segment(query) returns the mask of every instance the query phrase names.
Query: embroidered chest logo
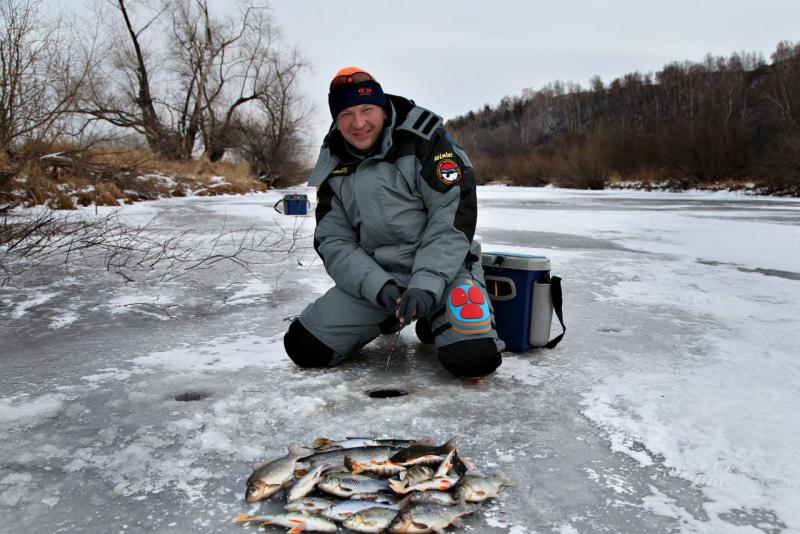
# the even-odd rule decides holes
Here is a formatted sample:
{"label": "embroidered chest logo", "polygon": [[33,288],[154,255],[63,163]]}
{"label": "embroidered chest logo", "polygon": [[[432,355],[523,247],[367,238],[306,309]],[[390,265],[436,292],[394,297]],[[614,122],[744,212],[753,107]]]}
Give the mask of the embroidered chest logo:
{"label": "embroidered chest logo", "polygon": [[347,166],[342,166],[344,167],[339,167],[333,170],[330,174],[332,176],[342,176],[347,175],[351,173],[351,169]]}
{"label": "embroidered chest logo", "polygon": [[438,161],[436,169],[436,174],[440,181],[446,185],[452,185],[458,182],[461,178],[461,170],[454,160],[449,158],[443,158]]}

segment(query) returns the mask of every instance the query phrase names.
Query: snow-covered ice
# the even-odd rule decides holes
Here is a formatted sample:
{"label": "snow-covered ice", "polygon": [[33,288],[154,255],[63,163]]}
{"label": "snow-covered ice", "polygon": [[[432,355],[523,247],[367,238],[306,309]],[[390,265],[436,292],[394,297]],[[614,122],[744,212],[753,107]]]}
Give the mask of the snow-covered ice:
{"label": "snow-covered ice", "polygon": [[[800,395],[800,377],[795,356],[800,336],[800,201],[718,193],[595,192],[489,186],[479,188],[478,236],[486,251],[523,251],[547,255],[564,282],[567,337],[556,349],[505,355],[504,364],[489,381],[476,387],[465,387],[440,367],[430,346],[418,344],[411,329],[404,330],[387,371],[384,366],[393,337],[379,338],[350,361],[332,370],[299,371],[284,357],[282,335],[291,318],[332,285],[311,246],[314,217],[280,216],[272,207],[285,191],[250,195],[169,199],[118,208],[122,219],[140,225],[158,217],[151,230],[166,235],[188,229],[202,242],[234,228],[284,237],[255,256],[248,270],[224,261],[171,282],[148,279],[127,283],[101,266],[56,265],[31,272],[0,290],[0,432],[0,531],[107,532],[242,532],[231,520],[239,512],[276,510],[278,500],[251,506],[243,501],[244,484],[254,462],[283,454],[288,443],[310,444],[315,437],[359,435],[447,438],[458,434],[461,452],[480,465],[504,470],[516,482],[464,523],[472,532],[800,532],[800,464],[794,455],[800,441],[800,419],[794,405]],[[405,387],[409,396],[373,400],[364,393],[377,387]],[[313,189],[293,189],[314,198]]]}

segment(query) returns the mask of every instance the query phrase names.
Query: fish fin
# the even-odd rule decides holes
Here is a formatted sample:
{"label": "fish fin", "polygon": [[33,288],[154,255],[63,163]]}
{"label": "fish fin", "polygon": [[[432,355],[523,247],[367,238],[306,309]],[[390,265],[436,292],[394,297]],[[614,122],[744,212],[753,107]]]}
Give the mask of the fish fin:
{"label": "fish fin", "polygon": [[298,459],[301,458],[307,457],[313,454],[313,450],[307,448],[297,444],[290,444],[287,448],[290,455]]}
{"label": "fish fin", "polygon": [[405,483],[401,481],[393,479],[389,479],[388,482],[392,490],[397,493],[402,494],[408,493]]}
{"label": "fish fin", "polygon": [[446,476],[449,471],[453,465],[453,458],[456,452],[454,447],[448,454],[442,462],[436,471],[434,475],[435,477]]}
{"label": "fish fin", "polygon": [[248,522],[252,520],[255,516],[249,515],[247,514],[241,513],[233,519],[233,523],[239,523]]}
{"label": "fish fin", "polygon": [[364,465],[359,463],[355,461],[351,455],[345,454],[343,462],[344,466],[354,474],[362,473],[364,469]]}
{"label": "fish fin", "polygon": [[495,472],[494,477],[501,482],[504,486],[511,486],[515,485],[513,481],[501,470],[497,469]]}
{"label": "fish fin", "polygon": [[455,463],[458,467],[457,466],[457,471],[465,472],[477,470],[477,466],[473,462],[467,458],[462,456],[458,451],[456,454]]}
{"label": "fish fin", "polygon": [[313,441],[312,446],[313,448],[322,450],[330,448],[334,445],[334,440],[326,437],[318,437]]}
{"label": "fish fin", "polygon": [[457,436],[453,436],[441,447],[443,450],[448,451],[448,452],[456,449],[457,447]]}
{"label": "fish fin", "polygon": [[459,498],[458,505],[460,516],[467,515],[475,512],[479,508],[473,507],[468,505],[464,495],[462,494]]}
{"label": "fish fin", "polygon": [[[418,521],[411,521],[412,525],[416,528],[421,531],[427,531],[425,530],[430,529],[434,528],[426,524]],[[439,528],[440,533],[443,532]]]}
{"label": "fish fin", "polygon": [[268,461],[266,462],[260,462],[252,464],[252,468],[255,470],[259,470],[268,463]]}
{"label": "fish fin", "polygon": [[401,500],[396,502],[395,505],[399,508],[397,509],[402,509],[409,505],[412,500],[412,495],[408,495],[402,499]]}
{"label": "fish fin", "polygon": [[300,526],[296,527],[292,527],[292,528],[288,530],[288,534],[297,534],[304,531],[305,529],[304,527]]}

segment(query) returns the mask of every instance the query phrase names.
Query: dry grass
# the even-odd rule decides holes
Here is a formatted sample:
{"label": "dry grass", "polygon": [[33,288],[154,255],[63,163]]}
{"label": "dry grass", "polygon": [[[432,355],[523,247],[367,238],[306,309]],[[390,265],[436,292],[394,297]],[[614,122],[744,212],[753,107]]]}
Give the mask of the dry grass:
{"label": "dry grass", "polygon": [[[171,161],[159,160],[145,150],[122,150],[111,152],[97,152],[76,157],[73,147],[63,145],[37,149],[36,156],[13,170],[14,177],[0,185],[0,210],[19,205],[23,206],[46,205],[56,209],[74,209],[78,206],[101,205],[117,205],[172,196],[238,194],[267,190],[266,186],[250,173],[247,163],[224,161],[211,163],[206,159],[186,161]],[[40,160],[42,155],[60,152],[70,160]],[[9,167],[8,163],[0,161],[0,169]]]}

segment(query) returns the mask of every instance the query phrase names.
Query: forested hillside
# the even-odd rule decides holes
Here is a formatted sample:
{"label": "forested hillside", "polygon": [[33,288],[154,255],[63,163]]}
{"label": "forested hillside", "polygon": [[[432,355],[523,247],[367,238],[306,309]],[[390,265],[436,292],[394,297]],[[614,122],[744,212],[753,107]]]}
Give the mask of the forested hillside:
{"label": "forested hillside", "polygon": [[495,107],[488,106],[450,121],[448,126],[471,156],[481,181],[503,180],[520,185],[543,185],[551,182],[561,186],[596,189],[626,181],[640,181],[644,187],[657,186],[679,189],[691,187],[734,187],[755,186],[760,192],[800,195],[800,44],[781,42],[768,62],[758,54],[734,54],[727,58],[707,56],[703,62],[673,62],[653,74],[631,73],[605,84],[595,76],[587,89],[575,84],[555,82],[539,90],[525,90],[521,96],[506,97]]}

